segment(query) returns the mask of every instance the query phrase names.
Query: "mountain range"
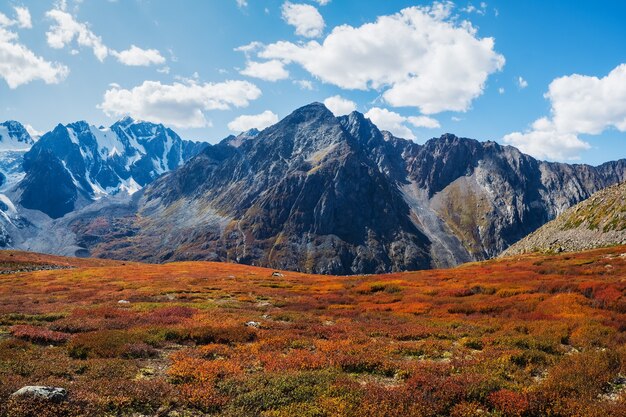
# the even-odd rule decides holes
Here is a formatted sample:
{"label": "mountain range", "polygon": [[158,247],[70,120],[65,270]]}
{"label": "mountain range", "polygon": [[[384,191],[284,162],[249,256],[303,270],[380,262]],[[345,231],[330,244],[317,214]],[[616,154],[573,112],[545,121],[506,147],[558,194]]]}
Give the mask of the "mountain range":
{"label": "mountain range", "polygon": [[108,128],[94,126],[82,121],[65,125],[59,124],[53,130],[34,140],[19,122],[9,121],[0,125],[0,177],[2,184],[0,191],[2,222],[0,230],[0,245],[23,247],[25,237],[46,234],[47,223],[104,198],[128,198],[160,175],[181,165],[205,147],[205,143],[182,140],[176,133],[160,124],[135,121],[126,117]]}
{"label": "mountain range", "polygon": [[339,274],[371,273],[453,266],[460,263],[494,257],[570,207],[606,187],[626,180],[626,159],[596,166],[538,161],[512,147],[445,134],[421,145],[380,130],[359,112],[336,118],[323,104],[314,103],[298,109],[272,127],[228,137],[214,145],[184,141],[165,126],[125,119],[108,128],[96,128],[83,122],[58,127],[41,137],[23,156],[23,171],[6,191],[4,196],[13,205],[11,230],[7,229],[7,244],[18,248],[70,255],[84,255],[155,262],[202,259],[234,262],[316,273]]}

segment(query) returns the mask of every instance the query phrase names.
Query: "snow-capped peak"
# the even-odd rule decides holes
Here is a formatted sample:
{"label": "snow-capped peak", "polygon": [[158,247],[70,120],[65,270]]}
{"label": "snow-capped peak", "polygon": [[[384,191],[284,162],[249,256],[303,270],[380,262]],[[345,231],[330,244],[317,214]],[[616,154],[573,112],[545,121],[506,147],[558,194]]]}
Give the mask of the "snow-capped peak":
{"label": "snow-capped peak", "polygon": [[26,129],[21,123],[14,121],[7,121],[0,124],[0,151],[27,151],[34,143],[33,139]]}

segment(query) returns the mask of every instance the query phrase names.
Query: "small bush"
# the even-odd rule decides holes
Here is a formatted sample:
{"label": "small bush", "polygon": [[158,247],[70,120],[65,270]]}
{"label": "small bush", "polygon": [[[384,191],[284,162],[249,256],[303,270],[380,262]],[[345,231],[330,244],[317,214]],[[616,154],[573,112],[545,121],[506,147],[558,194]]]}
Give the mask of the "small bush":
{"label": "small bush", "polygon": [[254,341],[256,337],[256,333],[248,327],[242,326],[215,327],[213,326],[203,326],[187,328],[182,327],[169,330],[165,336],[167,340],[174,341],[179,343],[192,342],[196,344],[207,344],[214,343],[223,344],[242,343]]}
{"label": "small bush", "polygon": [[42,327],[27,325],[16,325],[11,327],[10,331],[13,336],[17,338],[29,341],[33,343],[42,344],[51,344],[56,345],[65,343],[69,339],[70,335],[66,333],[49,330],[49,329]]}
{"label": "small bush", "polygon": [[104,330],[100,331],[79,334],[74,336],[68,344],[68,353],[70,357],[78,359],[97,358],[123,358],[154,357],[158,355],[157,351],[145,342],[150,339],[150,334],[138,332],[129,332],[118,330]]}
{"label": "small bush", "polygon": [[523,394],[514,392],[506,389],[503,389],[492,393],[488,397],[488,401],[494,408],[497,411],[508,417],[522,417],[528,411],[530,404],[528,398]]}

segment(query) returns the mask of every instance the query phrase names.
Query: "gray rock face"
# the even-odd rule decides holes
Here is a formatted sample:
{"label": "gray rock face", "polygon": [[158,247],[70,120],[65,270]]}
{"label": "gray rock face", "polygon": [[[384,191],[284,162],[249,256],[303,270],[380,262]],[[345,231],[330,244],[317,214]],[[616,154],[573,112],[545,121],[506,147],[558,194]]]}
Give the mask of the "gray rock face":
{"label": "gray rock face", "polygon": [[[133,235],[102,240],[87,247],[92,255],[153,261],[200,259],[227,261],[317,273],[340,274],[371,273],[450,266],[463,262],[491,258],[568,208],[606,186],[626,180],[626,160],[607,163],[598,167],[552,163],[538,161],[512,147],[462,138],[447,134],[421,145],[382,132],[359,112],[337,118],[321,104],[315,103],[297,110],[275,125],[264,130],[226,139],[219,144],[208,148],[177,170],[163,176],[147,187],[137,202],[137,214],[126,217],[124,228],[133,227]],[[92,227],[87,218],[75,232],[79,235]]]}
{"label": "gray rock face", "polygon": [[503,252],[502,256],[509,256],[532,252],[552,252],[579,251],[608,246],[626,244],[626,182],[608,187],[594,194],[589,198],[572,207],[556,218],[513,245]]}
{"label": "gray rock face", "polygon": [[64,400],[67,396],[67,392],[64,388],[41,386],[26,386],[21,388],[10,396],[15,397],[19,397],[26,398],[28,397],[46,400],[54,402],[60,402]]}

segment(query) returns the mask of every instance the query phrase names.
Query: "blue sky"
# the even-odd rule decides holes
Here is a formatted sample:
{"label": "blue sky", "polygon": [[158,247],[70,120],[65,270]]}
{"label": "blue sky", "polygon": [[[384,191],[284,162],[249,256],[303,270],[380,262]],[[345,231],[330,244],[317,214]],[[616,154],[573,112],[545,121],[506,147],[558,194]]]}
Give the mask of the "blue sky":
{"label": "blue sky", "polygon": [[83,119],[97,125],[109,125],[125,114],[170,125],[185,138],[216,142],[233,131],[255,126],[263,127],[308,102],[325,101],[338,114],[357,108],[383,128],[421,143],[444,132],[514,145],[538,158],[596,164],[626,156],[626,64],[626,4],[622,1],[514,1],[458,2],[323,0],[227,0],[195,1],[135,0],[31,1],[7,0],[0,5],[0,81],[0,120],[15,119],[44,132],[57,125]]}

